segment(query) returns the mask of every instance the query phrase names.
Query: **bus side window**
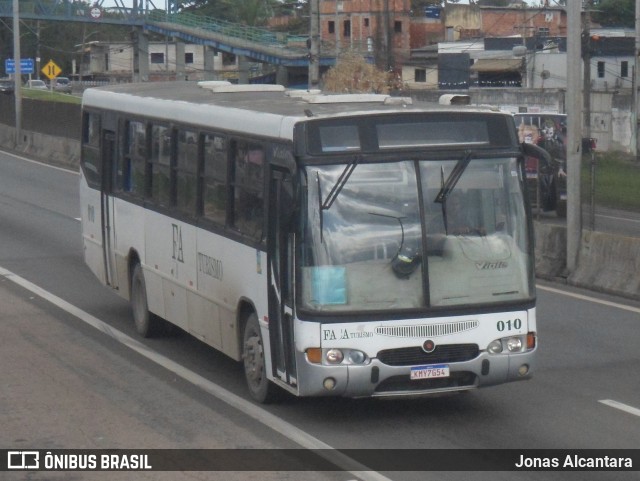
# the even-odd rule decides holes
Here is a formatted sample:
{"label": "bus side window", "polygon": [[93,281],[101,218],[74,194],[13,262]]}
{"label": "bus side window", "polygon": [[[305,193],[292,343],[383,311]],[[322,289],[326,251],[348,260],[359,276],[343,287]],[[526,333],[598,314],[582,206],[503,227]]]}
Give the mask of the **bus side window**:
{"label": "bus side window", "polygon": [[154,202],[165,207],[169,207],[171,203],[170,165],[171,133],[171,129],[165,126],[156,124],[152,126],[151,133],[151,149],[150,156],[148,160],[150,169],[151,181],[151,196]]}
{"label": "bus side window", "polygon": [[203,200],[202,213],[205,218],[223,226],[225,226],[228,194],[227,193],[227,145],[226,138],[222,136],[214,134],[205,134],[203,140],[204,159],[203,178]]}
{"label": "bus side window", "polygon": [[232,225],[241,232],[257,240],[261,239],[264,214],[264,183],[265,151],[262,145],[241,140],[232,142],[233,188],[233,200]]}
{"label": "bus side window", "polygon": [[144,195],[144,178],[146,150],[146,128],[144,122],[134,121],[125,121],[124,128],[122,154],[118,159],[116,189],[125,192],[133,193],[141,197]]}
{"label": "bus side window", "polygon": [[176,176],[176,205],[179,210],[192,216],[196,214],[197,178],[198,152],[198,137],[196,132],[185,130],[179,130],[177,137],[175,174]]}
{"label": "bus side window", "polygon": [[90,146],[98,148],[99,146],[100,122],[100,118],[99,114],[91,113],[85,113],[83,131],[83,143]]}
{"label": "bus side window", "polygon": [[95,113],[84,113],[83,120],[82,143],[82,169],[89,185],[99,188],[101,184],[101,175],[100,136],[100,115]]}

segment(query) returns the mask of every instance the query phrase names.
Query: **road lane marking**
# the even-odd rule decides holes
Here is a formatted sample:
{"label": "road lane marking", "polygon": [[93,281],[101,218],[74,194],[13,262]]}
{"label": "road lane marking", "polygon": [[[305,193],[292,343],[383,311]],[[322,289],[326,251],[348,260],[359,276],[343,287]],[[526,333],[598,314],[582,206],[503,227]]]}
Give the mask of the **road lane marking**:
{"label": "road lane marking", "polygon": [[624,310],[626,310],[631,312],[640,313],[640,308],[635,307],[613,302],[599,299],[580,294],[574,293],[567,291],[546,286],[536,285],[537,288],[541,290],[563,295],[577,299],[595,303]]}
{"label": "road lane marking", "polygon": [[631,414],[640,417],[640,409],[612,400],[601,400],[597,402],[599,402],[606,405],[611,407]]}
{"label": "road lane marking", "polygon": [[[270,413],[256,405],[236,395],[157,352],[135,339],[112,327],[103,321],[10,271],[0,267],[0,276],[22,287],[105,334],[141,355],[224,402],[304,448],[312,450],[327,450],[328,454],[320,454],[338,467],[344,467],[345,471],[365,481],[391,481],[390,479],[369,469],[337,451],[332,447],[304,431]],[[355,465],[359,470],[352,470]]]}
{"label": "road lane marking", "polygon": [[636,223],[640,223],[640,220],[628,217],[620,217],[602,214],[596,214],[596,217],[601,217],[614,220],[618,220]]}

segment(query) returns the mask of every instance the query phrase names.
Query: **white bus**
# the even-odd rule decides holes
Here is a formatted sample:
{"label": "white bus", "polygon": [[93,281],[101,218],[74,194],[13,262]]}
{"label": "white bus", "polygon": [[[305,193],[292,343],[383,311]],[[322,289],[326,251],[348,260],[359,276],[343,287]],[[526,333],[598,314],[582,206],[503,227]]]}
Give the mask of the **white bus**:
{"label": "white bus", "polygon": [[427,395],[466,390],[531,378],[537,345],[532,224],[525,192],[524,155],[540,155],[535,146],[520,145],[511,115],[451,106],[428,106],[384,95],[327,95],[289,92],[280,86],[234,86],[211,82],[174,82],[123,85],[92,89],[84,92],[81,174],[82,235],[86,262],[99,279],[130,301],[136,329],[143,336],[155,335],[164,321],[177,326],[243,364],[249,391],[255,400],[266,403],[284,391],[300,396],[390,397]]}

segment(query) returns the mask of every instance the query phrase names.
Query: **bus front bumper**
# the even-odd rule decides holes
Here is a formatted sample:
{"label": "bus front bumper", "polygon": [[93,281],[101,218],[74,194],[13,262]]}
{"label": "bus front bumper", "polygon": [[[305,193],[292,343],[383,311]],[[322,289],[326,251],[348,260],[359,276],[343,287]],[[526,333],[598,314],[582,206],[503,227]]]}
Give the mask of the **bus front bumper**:
{"label": "bus front bumper", "polygon": [[392,366],[384,364],[377,359],[373,359],[367,365],[344,365],[332,366],[309,363],[303,354],[299,357],[298,368],[299,396],[340,396],[353,398],[368,397],[415,397],[435,395],[445,393],[463,391],[520,380],[531,379],[534,368],[535,349],[524,353],[491,355],[484,351],[473,360],[447,364],[449,375],[444,377],[414,380],[410,378],[412,366]]}

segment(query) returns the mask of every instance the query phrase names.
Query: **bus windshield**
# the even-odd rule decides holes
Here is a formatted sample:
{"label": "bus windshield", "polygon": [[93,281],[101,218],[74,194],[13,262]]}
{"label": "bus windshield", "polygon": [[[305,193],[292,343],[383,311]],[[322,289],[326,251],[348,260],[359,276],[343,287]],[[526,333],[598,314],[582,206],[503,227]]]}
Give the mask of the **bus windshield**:
{"label": "bus windshield", "polygon": [[[371,312],[476,306],[531,299],[533,295],[532,248],[527,234],[521,171],[516,158],[466,159],[465,168],[460,169],[460,159],[375,163],[355,162],[348,165],[306,166],[307,193],[299,260],[300,308],[307,311],[338,313]],[[455,183],[448,182],[452,174],[459,177]],[[447,185],[446,195],[441,195]]]}

